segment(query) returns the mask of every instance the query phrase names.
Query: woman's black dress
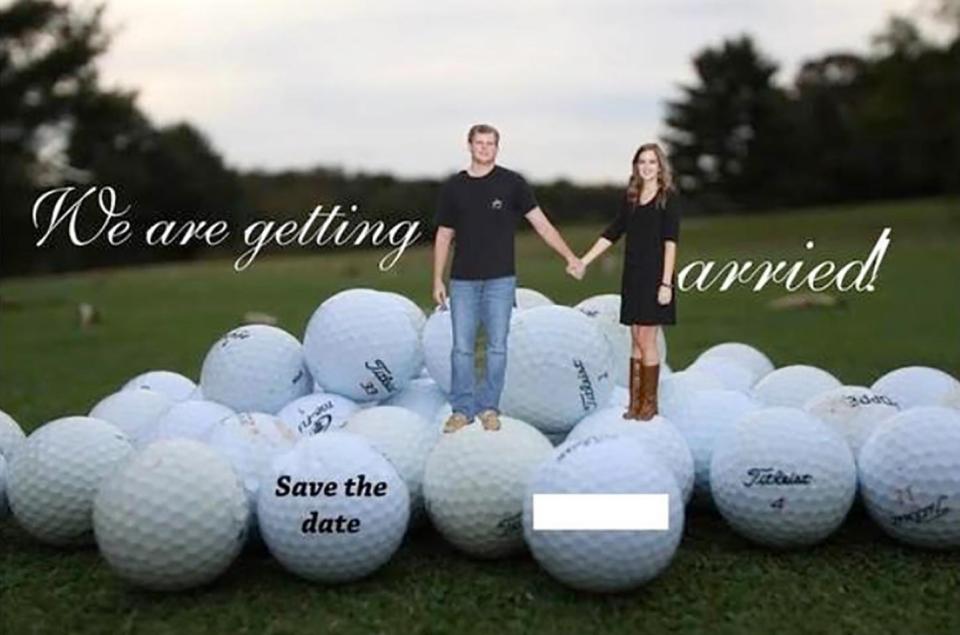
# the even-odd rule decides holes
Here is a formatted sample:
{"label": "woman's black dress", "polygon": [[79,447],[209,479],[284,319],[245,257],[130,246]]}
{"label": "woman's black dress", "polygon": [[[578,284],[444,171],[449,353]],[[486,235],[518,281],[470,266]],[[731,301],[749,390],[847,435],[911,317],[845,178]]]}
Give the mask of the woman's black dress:
{"label": "woman's black dress", "polygon": [[645,205],[633,205],[624,197],[618,215],[603,232],[602,236],[615,243],[621,235],[626,234],[626,244],[621,285],[621,304],[620,323],[638,325],[676,324],[676,265],[671,283],[674,287],[670,303],[666,305],[660,305],[657,300],[658,288],[662,280],[663,268],[664,243],[667,239],[678,243],[680,208],[682,203],[675,194],[670,194],[663,208],[656,203],[657,196]]}

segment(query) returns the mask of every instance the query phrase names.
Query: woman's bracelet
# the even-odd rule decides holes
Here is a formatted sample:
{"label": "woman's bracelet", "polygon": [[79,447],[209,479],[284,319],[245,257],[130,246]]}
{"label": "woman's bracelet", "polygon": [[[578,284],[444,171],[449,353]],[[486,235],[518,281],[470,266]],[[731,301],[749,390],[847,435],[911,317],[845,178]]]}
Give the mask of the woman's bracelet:
{"label": "woman's bracelet", "polygon": [[673,288],[673,285],[662,282],[659,285],[671,289]]}

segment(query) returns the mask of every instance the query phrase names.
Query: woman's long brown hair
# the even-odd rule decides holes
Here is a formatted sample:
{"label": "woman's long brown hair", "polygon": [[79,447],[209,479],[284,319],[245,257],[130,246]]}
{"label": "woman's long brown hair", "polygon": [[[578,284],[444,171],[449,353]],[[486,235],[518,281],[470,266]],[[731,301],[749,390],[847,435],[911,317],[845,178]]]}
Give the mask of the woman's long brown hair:
{"label": "woman's long brown hair", "polygon": [[640,205],[640,195],[643,183],[638,170],[638,161],[641,154],[646,151],[654,151],[659,165],[658,180],[658,191],[656,197],[656,206],[661,209],[665,206],[667,198],[675,189],[672,169],[666,155],[658,143],[645,143],[640,146],[635,153],[631,162],[631,173],[626,192],[627,199],[633,205]]}

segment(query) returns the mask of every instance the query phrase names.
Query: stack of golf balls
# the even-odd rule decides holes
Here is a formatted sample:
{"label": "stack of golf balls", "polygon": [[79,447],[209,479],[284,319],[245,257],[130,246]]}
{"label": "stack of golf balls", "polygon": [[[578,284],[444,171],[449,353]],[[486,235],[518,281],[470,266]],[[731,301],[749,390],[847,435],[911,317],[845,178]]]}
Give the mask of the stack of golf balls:
{"label": "stack of golf balls", "polygon": [[[734,532],[760,545],[776,548],[806,547],[824,541],[843,523],[858,491],[870,516],[892,538],[921,548],[960,548],[960,381],[938,369],[912,365],[878,376],[871,386],[845,385],[829,371],[802,363],[777,368],[766,354],[745,342],[724,342],[706,349],[686,369],[661,375],[660,415],[649,421],[624,420],[621,407],[630,353],[629,330],[616,322],[619,295],[589,297],[574,308],[556,304],[538,291],[520,288],[511,320],[500,430],[488,430],[476,421],[451,434],[440,432],[450,412],[452,319],[446,308],[428,315],[403,295],[369,289],[346,289],[325,300],[313,312],[300,339],[277,326],[244,325],[225,332],[205,353],[198,382],[170,370],[147,370],[118,385],[78,415],[52,420],[26,436],[13,418],[0,411],[0,518],[9,515],[35,539],[57,546],[96,543],[108,566],[127,582],[152,590],[179,590],[207,584],[224,574],[256,532],[283,568],[310,580],[332,585],[368,576],[387,564],[411,528],[429,522],[453,547],[475,558],[501,558],[528,550],[549,575],[572,588],[598,592],[629,590],[656,578],[670,565],[682,538],[687,500],[713,506]],[[660,530],[537,529],[534,496],[556,494],[666,494],[668,526]],[[667,342],[657,333],[662,364]]]}

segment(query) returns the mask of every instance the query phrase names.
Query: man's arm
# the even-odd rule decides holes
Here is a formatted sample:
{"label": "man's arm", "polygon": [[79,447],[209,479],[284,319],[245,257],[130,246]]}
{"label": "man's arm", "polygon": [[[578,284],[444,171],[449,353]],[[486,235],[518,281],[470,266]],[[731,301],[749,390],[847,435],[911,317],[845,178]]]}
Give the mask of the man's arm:
{"label": "man's arm", "polygon": [[549,220],[538,205],[524,215],[543,240],[566,260],[568,265],[576,263],[579,267],[579,260],[569,247],[558,231]]}
{"label": "man's arm", "polygon": [[434,247],[433,288],[433,298],[437,305],[442,305],[446,303],[446,290],[444,284],[444,272],[448,258],[451,243],[455,235],[455,230],[449,227],[443,226],[438,226],[436,232]]}

